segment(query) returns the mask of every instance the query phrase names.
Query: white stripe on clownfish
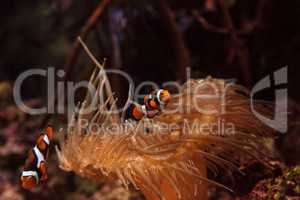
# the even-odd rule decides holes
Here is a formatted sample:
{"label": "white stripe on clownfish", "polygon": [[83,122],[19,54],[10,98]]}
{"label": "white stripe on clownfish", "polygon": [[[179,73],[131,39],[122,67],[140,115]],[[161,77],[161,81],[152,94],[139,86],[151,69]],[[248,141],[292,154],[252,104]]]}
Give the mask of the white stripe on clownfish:
{"label": "white stripe on clownfish", "polygon": [[50,143],[48,136],[45,134],[43,138],[44,141],[48,146]]}
{"label": "white stripe on clownfish", "polygon": [[160,90],[158,90],[156,98],[157,98],[159,103],[162,105],[163,105],[166,103],[164,102],[160,99],[160,96],[163,91],[161,88]]}
{"label": "white stripe on clownfish", "polygon": [[40,151],[36,145],[33,149],[34,152],[37,157],[37,168],[39,168],[41,164],[41,162],[45,162],[45,159],[43,155]]}
{"label": "white stripe on clownfish", "polygon": [[145,116],[147,114],[147,110],[145,105],[143,105],[141,106],[142,112]]}
{"label": "white stripe on clownfish", "polygon": [[36,171],[23,171],[22,173],[22,177],[26,177],[31,176],[35,177],[37,184],[39,181],[38,175]]}

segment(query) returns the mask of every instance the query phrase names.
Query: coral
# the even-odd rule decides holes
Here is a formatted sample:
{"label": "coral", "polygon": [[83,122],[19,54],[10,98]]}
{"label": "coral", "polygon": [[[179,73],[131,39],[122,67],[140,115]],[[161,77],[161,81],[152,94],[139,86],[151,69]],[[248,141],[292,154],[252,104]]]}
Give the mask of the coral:
{"label": "coral", "polygon": [[248,196],[249,199],[264,199],[268,200],[291,199],[299,199],[300,195],[300,166],[296,166],[292,167],[287,167],[283,170],[283,174],[280,176],[260,181],[254,188],[250,194]]}

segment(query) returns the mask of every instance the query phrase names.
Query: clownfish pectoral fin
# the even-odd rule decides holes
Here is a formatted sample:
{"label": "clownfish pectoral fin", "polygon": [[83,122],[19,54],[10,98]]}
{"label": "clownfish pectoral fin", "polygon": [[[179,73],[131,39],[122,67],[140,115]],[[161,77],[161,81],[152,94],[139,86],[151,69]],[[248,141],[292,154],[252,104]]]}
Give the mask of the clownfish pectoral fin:
{"label": "clownfish pectoral fin", "polygon": [[140,106],[137,106],[135,105],[132,111],[132,117],[136,120],[138,121],[142,119],[144,115],[144,113],[142,111]]}
{"label": "clownfish pectoral fin", "polygon": [[158,106],[156,102],[154,101],[156,100],[151,99],[149,103],[151,109],[158,109]]}
{"label": "clownfish pectoral fin", "polygon": [[43,140],[43,134],[40,134],[36,141],[36,144],[38,144],[42,142]]}
{"label": "clownfish pectoral fin", "polygon": [[41,162],[39,170],[40,170],[42,175],[41,176],[40,180],[42,181],[46,181],[48,178],[48,176],[45,162]]}
{"label": "clownfish pectoral fin", "polygon": [[43,135],[39,136],[39,137],[36,144],[39,149],[43,151],[48,147],[46,146],[50,144],[47,144],[44,140],[45,135]]}

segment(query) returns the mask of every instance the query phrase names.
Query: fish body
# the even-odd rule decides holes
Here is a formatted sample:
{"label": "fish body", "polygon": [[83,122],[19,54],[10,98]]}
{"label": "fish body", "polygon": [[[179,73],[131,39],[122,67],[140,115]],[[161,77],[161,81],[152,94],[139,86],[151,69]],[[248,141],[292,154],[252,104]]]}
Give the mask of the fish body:
{"label": "fish body", "polygon": [[41,182],[45,182],[48,178],[46,164],[46,162],[48,158],[50,142],[53,138],[53,128],[49,125],[46,130],[46,133],[42,133],[38,138],[36,142],[36,144],[33,148],[29,150],[27,158],[20,178],[21,180],[21,184],[24,189],[29,189],[29,190],[34,188]]}
{"label": "fish body", "polygon": [[125,118],[130,118],[135,120],[136,121],[140,121],[143,117],[152,118],[161,113],[162,109],[166,106],[169,101],[171,97],[171,96],[168,90],[160,89],[152,92],[144,97],[144,104],[140,105],[136,103],[131,104],[128,108],[127,111],[127,117]]}

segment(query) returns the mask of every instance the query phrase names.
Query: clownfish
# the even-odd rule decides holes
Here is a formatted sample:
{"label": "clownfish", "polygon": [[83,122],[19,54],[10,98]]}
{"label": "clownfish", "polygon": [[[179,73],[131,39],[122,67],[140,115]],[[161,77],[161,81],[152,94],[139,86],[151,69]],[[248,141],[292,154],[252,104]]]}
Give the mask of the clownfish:
{"label": "clownfish", "polygon": [[147,110],[157,110],[161,111],[166,105],[169,101],[171,97],[171,96],[168,90],[160,89],[159,90],[155,90],[148,95],[144,97],[144,105],[145,105]]}
{"label": "clownfish", "polygon": [[145,104],[141,105],[134,103],[129,106],[127,110],[127,118],[131,118],[137,121],[141,120],[145,115],[148,118],[152,118],[159,114],[162,110],[167,104],[170,100],[171,96],[168,90],[160,89],[152,92],[144,97],[144,103]]}
{"label": "clownfish", "polygon": [[50,125],[46,129],[46,133],[42,133],[38,138],[36,142],[36,144],[33,148],[29,150],[27,158],[20,178],[22,187],[25,189],[32,189],[37,186],[40,182],[45,182],[48,178],[46,166],[46,160],[48,159],[49,149],[50,143],[53,138],[53,129]]}

